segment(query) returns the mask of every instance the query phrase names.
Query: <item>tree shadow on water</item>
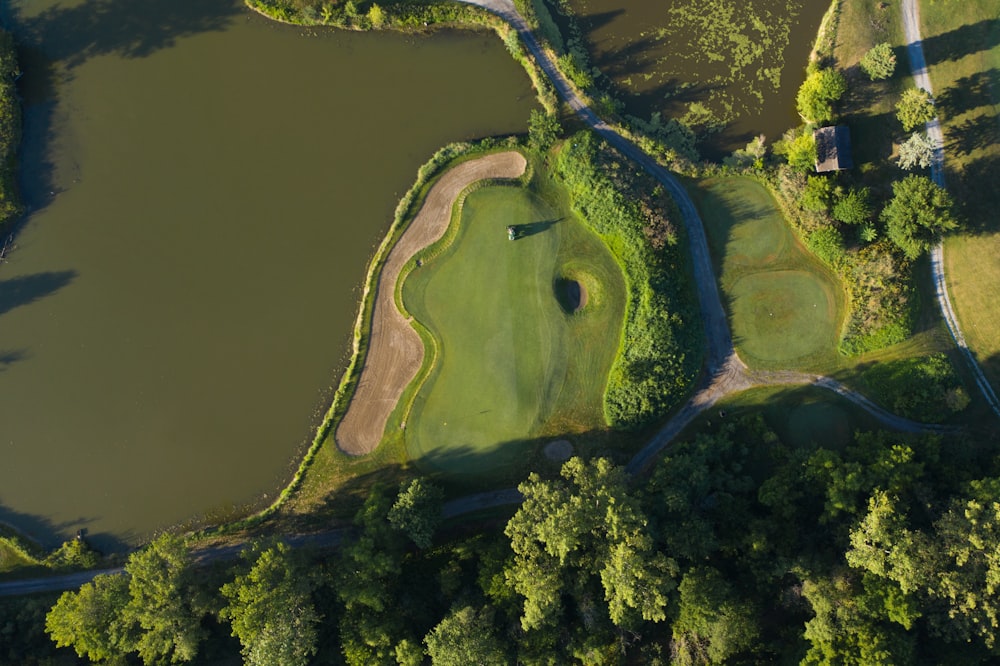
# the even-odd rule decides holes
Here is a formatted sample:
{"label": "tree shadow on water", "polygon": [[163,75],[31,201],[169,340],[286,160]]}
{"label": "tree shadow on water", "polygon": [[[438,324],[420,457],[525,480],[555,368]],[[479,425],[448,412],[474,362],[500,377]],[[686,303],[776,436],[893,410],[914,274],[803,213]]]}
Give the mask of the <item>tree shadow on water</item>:
{"label": "tree shadow on water", "polygon": [[52,6],[35,15],[27,15],[23,8],[14,8],[4,12],[18,45],[18,57],[23,75],[18,84],[25,110],[20,172],[23,194],[29,211],[43,208],[65,187],[56,182],[56,148],[54,144],[57,106],[60,86],[73,78],[75,69],[96,56],[113,56],[130,59],[146,57],[160,50],[174,46],[180,39],[202,33],[222,31],[246,10],[238,0],[85,0],[77,4]]}
{"label": "tree shadow on water", "polygon": [[87,0],[75,5],[54,5],[33,16],[26,16],[16,10],[14,16],[15,32],[19,42],[43,50],[47,57],[71,69],[94,57],[108,55],[130,58],[146,57],[157,51],[174,46],[179,39],[201,33],[224,30],[237,14],[244,12],[243,5],[235,0]]}
{"label": "tree shadow on water", "polygon": [[[0,281],[0,316],[18,307],[32,303],[61,289],[69,284],[77,275],[76,271],[69,271],[47,272],[18,277]],[[0,367],[3,367],[3,356],[0,356]]]}
{"label": "tree shadow on water", "polygon": [[132,549],[128,543],[116,536],[105,533],[88,534],[87,527],[98,518],[82,516],[57,522],[41,515],[23,512],[12,508],[0,501],[0,523],[24,539],[37,545],[40,550],[47,551],[55,549],[62,543],[73,538],[79,534],[85,537],[88,544],[103,553],[120,553]]}

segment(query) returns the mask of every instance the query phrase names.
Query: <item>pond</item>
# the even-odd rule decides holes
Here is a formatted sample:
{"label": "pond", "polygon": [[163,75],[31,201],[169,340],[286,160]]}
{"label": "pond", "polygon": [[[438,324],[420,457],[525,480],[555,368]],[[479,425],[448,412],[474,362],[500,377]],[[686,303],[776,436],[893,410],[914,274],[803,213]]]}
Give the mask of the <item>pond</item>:
{"label": "pond", "polygon": [[769,142],[800,122],[795,110],[795,95],[805,76],[805,66],[822,18],[830,3],[816,0],[667,0],[663,2],[624,2],[620,0],[567,0],[580,24],[593,65],[610,77],[629,114],[647,119],[655,112],[665,117],[683,117],[703,127],[719,121],[727,123],[726,129],[705,141],[706,153],[713,156],[742,147],[754,136],[763,133]]}
{"label": "pond", "polygon": [[290,477],[343,369],[366,264],[421,162],[449,141],[524,131],[534,100],[528,78],[491,33],[441,33],[428,37],[312,30],[273,24],[231,0],[21,0],[4,17],[22,44],[25,137],[21,151],[22,187],[29,212],[18,233],[16,249],[0,269],[0,517],[50,546],[84,528],[103,547],[125,547],[166,526],[223,516],[234,509],[268,501]]}

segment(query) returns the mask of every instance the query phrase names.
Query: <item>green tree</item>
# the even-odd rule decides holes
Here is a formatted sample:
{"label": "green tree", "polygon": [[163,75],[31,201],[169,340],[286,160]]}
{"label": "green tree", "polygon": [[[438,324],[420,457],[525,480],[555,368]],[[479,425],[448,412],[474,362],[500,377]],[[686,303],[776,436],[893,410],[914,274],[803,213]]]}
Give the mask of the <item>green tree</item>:
{"label": "green tree", "polygon": [[[834,199],[835,188],[832,180],[823,176],[809,176],[806,182],[806,186],[801,196],[800,203],[803,209],[815,212],[820,212],[828,210],[830,203]],[[811,166],[815,160],[809,164]]]}
{"label": "green tree", "polygon": [[287,545],[280,543],[272,545],[257,544],[243,552],[243,559],[253,563],[248,572],[221,587],[221,594],[228,603],[220,612],[220,617],[230,622],[233,635],[240,640],[246,666],[305,666],[316,652],[318,617],[311,598],[308,573],[297,566]]}
{"label": "green tree", "polygon": [[442,519],[442,507],[443,493],[441,489],[419,478],[411,481],[408,486],[404,482],[401,486],[397,499],[388,514],[388,520],[395,528],[405,532],[419,548],[425,549],[430,547],[434,534]]}
{"label": "green tree", "polygon": [[190,555],[183,541],[177,537],[165,534],[151,542],[146,548],[132,555],[124,567],[129,577],[129,601],[122,613],[123,621],[138,630],[134,648],[145,664],[188,662],[196,656],[199,645],[207,634],[200,621],[207,611],[202,594],[192,580]]}
{"label": "green tree", "polygon": [[934,118],[936,114],[930,94],[926,90],[914,88],[905,90],[897,104],[897,117],[903,126],[904,130],[908,132],[924,124]]}
{"label": "green tree", "polygon": [[846,224],[856,225],[865,224],[871,220],[872,212],[870,193],[868,187],[858,189],[850,189],[835,202],[832,212],[833,217],[837,220]]}
{"label": "green tree", "polygon": [[384,10],[376,3],[372,3],[370,7],[367,15],[372,27],[376,29],[379,29],[383,27],[386,21],[386,15]]}
{"label": "green tree", "polygon": [[697,567],[685,574],[679,585],[680,604],[678,617],[673,626],[674,663],[683,666],[698,664],[720,664],[751,647],[759,634],[753,607],[737,597],[732,588],[722,577],[718,571],[710,567]]}
{"label": "green tree", "polygon": [[880,217],[885,224],[889,239],[899,247],[909,259],[915,259],[939,239],[942,233],[956,229],[959,225],[954,213],[954,204],[948,192],[924,176],[910,175],[900,181],[893,184],[893,198],[883,210]]}
{"label": "green tree", "polygon": [[109,661],[121,659],[129,650],[120,613],[127,603],[129,582],[124,575],[97,575],[92,582],[84,584],[78,591],[64,592],[46,616],[46,631],[58,647],[72,647],[80,657],[95,662]]}
{"label": "green tree", "polygon": [[937,626],[944,630],[956,630],[960,639],[978,636],[990,650],[997,646],[996,638],[1000,625],[1000,477],[970,482],[968,496],[954,499],[947,512],[935,523],[933,543],[940,548],[938,572],[936,576],[925,579],[925,583],[929,583],[931,596],[945,601],[949,607],[947,617],[940,617]]}
{"label": "green tree", "polygon": [[470,606],[465,606],[451,613],[428,633],[424,640],[433,666],[502,666],[511,663],[501,642],[495,635],[493,613],[489,608],[477,609]]}
{"label": "green tree", "polygon": [[926,133],[919,132],[911,135],[909,139],[900,145],[899,150],[898,164],[902,169],[911,170],[918,168],[929,168],[932,164],[936,146],[934,142]]}
{"label": "green tree", "polygon": [[804,172],[814,169],[817,158],[817,149],[815,139],[812,132],[804,131],[784,139],[775,146],[775,153],[784,155],[790,167],[797,171]]}
{"label": "green tree", "polygon": [[850,576],[835,572],[832,577],[820,577],[804,581],[802,590],[815,615],[806,623],[804,637],[811,644],[801,663],[805,665],[882,666],[913,663],[915,655],[915,640],[901,628],[870,613],[868,600]]}
{"label": "green tree", "polygon": [[529,117],[529,126],[528,130],[529,144],[535,149],[543,152],[548,150],[561,135],[562,128],[558,119],[555,114],[550,114],[533,108]]}
{"label": "green tree", "polygon": [[797,107],[799,113],[806,122],[822,124],[834,119],[834,105],[843,95],[847,89],[847,81],[841,73],[833,69],[819,69],[809,74],[797,93]]}
{"label": "green tree", "polygon": [[896,64],[896,57],[889,43],[884,42],[878,44],[868,51],[861,59],[860,64],[863,71],[874,81],[891,77],[895,70]]}
{"label": "green tree", "polygon": [[644,531],[645,519],[636,500],[628,493],[624,471],[603,458],[585,464],[580,458],[572,458],[562,468],[562,479],[544,481],[535,473],[518,487],[526,499],[505,529],[515,556],[506,573],[508,582],[524,599],[521,625],[526,630],[556,627],[560,619],[564,594],[586,606],[593,603],[595,588],[602,591],[607,607],[607,616],[615,626],[633,627],[643,620],[660,621],[664,619],[668,593],[673,587],[671,562],[653,550],[651,541]]}

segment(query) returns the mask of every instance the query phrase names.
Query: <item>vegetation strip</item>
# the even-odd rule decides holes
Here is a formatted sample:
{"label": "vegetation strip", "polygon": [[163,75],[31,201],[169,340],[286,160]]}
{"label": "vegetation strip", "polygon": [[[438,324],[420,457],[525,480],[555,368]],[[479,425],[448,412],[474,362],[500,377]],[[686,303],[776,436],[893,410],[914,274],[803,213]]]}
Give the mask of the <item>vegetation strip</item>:
{"label": "vegetation strip", "polygon": [[416,375],[423,362],[423,344],[405,316],[398,309],[394,297],[397,280],[405,264],[419,251],[438,240],[447,230],[455,200],[465,188],[480,180],[517,178],[524,173],[527,163],[523,156],[515,150],[486,156],[462,163],[446,172],[433,186],[420,210],[390,253],[378,277],[368,350],[357,387],[344,418],[337,428],[335,439],[340,449],[353,455],[369,454],[381,440],[387,420],[406,387]]}
{"label": "vegetation strip", "polygon": [[[968,346],[966,342],[949,296],[944,267],[943,241],[938,241],[931,250],[931,266],[936,295],[941,311],[948,328],[974,376],[977,385],[993,412],[1000,417],[1000,401]],[[920,22],[917,0],[903,0],[903,21],[912,73],[916,86],[932,93],[932,89],[923,50],[919,28]],[[943,169],[944,141],[939,118],[936,116],[926,123],[927,133],[934,143],[934,157],[931,166],[932,178],[941,188],[945,186]]]}

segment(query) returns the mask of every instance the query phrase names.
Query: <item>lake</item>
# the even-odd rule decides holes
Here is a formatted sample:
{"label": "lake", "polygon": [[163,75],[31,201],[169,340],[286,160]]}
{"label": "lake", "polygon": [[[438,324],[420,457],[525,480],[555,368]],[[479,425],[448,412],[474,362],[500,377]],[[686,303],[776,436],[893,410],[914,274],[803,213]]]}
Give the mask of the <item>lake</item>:
{"label": "lake", "polygon": [[23,0],[6,9],[8,23],[23,46],[25,137],[21,152],[23,194],[30,211],[17,234],[17,246],[0,274],[0,518],[50,546],[84,529],[103,548],[124,548],[167,526],[223,517],[235,509],[267,503],[291,476],[343,370],[366,264],[421,162],[449,141],[525,131],[534,99],[528,78],[492,33],[445,32],[426,37],[304,29],[270,23],[231,0]]}

